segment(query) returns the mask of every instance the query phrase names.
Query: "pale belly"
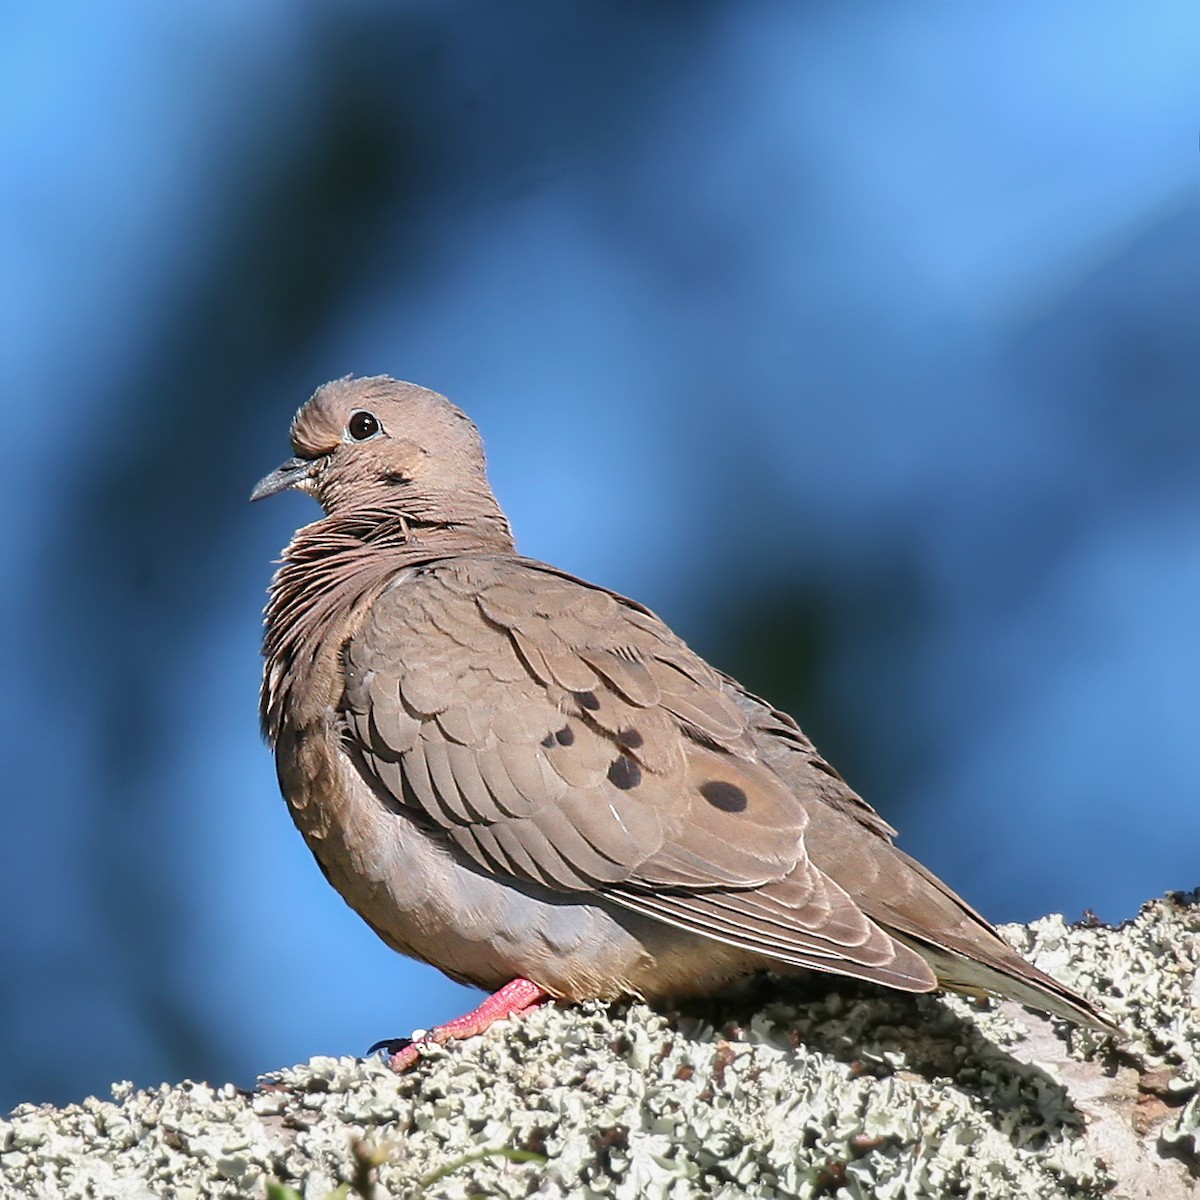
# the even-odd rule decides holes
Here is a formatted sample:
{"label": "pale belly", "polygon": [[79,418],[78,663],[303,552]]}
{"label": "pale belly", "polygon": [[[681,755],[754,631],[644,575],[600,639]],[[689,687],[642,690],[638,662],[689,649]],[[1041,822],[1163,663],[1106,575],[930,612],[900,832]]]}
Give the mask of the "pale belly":
{"label": "pale belly", "polygon": [[280,749],[280,779],[292,816],[327,878],[349,904],[394,950],[430,963],[458,981],[493,990],[518,977],[530,979],[552,995],[569,1000],[639,996],[651,1000],[709,993],[732,979],[769,964],[760,957],[621,909],[594,895],[555,892],[534,883],[490,874],[456,854],[446,842],[424,831],[391,801],[375,792],[340,748],[331,753],[311,743]]}

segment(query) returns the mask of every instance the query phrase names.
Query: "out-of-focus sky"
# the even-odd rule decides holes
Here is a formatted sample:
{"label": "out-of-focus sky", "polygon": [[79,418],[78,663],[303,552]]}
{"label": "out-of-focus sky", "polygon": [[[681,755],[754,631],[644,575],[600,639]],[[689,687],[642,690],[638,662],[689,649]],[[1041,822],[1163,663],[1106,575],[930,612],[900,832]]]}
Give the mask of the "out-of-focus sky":
{"label": "out-of-focus sky", "polygon": [[385,949],[326,885],[290,824],[256,725],[259,613],[272,559],[312,504],[295,494],[249,509],[250,486],[286,456],[290,412],[327,377],[385,372],[445,391],[477,419],[523,551],[633,595],[661,613],[708,658],[794,713],[849,778],[902,832],[902,843],[997,921],[1092,909],[1109,921],[1200,877],[1200,178],[1200,10],[1182,0],[1133,6],[752,2],[527,4],[118,0],[110,5],[8,6],[0,20],[0,362],[7,518],[2,527],[4,830],[0,848],[0,1108],[183,1077],[238,1081],[314,1054],[350,1053],[455,1014],[473,995]]}

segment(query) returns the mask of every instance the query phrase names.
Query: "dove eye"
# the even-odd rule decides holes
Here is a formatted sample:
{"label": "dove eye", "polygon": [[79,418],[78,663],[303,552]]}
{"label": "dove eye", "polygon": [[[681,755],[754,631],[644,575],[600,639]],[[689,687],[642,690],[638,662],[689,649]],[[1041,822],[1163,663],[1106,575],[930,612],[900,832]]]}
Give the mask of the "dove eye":
{"label": "dove eye", "polygon": [[352,414],[347,425],[347,431],[352,440],[363,441],[370,439],[380,432],[381,428],[379,421],[372,413],[361,409]]}

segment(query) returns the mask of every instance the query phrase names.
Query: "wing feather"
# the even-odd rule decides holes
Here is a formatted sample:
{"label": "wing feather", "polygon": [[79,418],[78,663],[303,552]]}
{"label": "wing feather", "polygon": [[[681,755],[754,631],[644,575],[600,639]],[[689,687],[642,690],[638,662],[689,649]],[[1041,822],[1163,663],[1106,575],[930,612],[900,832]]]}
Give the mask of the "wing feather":
{"label": "wing feather", "polygon": [[436,562],[382,594],[347,653],[346,719],[363,761],[400,808],[414,804],[442,835],[482,869],[639,912],[660,921],[787,963],[837,970],[921,991],[934,985],[918,954],[895,941],[810,859],[805,837],[810,817],[791,787],[755,753],[752,722],[736,691],[647,611],[524,559],[477,559]]}

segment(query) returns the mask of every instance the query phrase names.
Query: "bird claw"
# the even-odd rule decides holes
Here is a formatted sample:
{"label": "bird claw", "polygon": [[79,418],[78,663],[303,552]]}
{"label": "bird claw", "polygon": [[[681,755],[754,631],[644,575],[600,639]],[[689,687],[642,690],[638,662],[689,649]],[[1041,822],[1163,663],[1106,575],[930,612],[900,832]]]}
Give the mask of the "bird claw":
{"label": "bird claw", "polygon": [[389,1058],[401,1052],[414,1044],[414,1039],[410,1037],[401,1037],[403,1038],[386,1039],[378,1041],[367,1050],[366,1055],[368,1057],[378,1054],[382,1056],[386,1054]]}
{"label": "bird claw", "polygon": [[412,1037],[385,1040],[375,1043],[368,1053],[379,1053],[393,1070],[401,1073],[411,1068],[421,1057],[420,1047],[474,1036],[482,1032],[497,1020],[523,1015],[535,1008],[547,998],[547,993],[539,986],[524,978],[517,978],[489,997],[472,1012],[426,1031],[415,1031]]}
{"label": "bird claw", "polygon": [[433,1044],[435,1039],[426,1035],[419,1038],[406,1037],[380,1040],[372,1045],[367,1052],[368,1057],[377,1055],[383,1063],[398,1073],[403,1073],[410,1069],[420,1059],[419,1043]]}

